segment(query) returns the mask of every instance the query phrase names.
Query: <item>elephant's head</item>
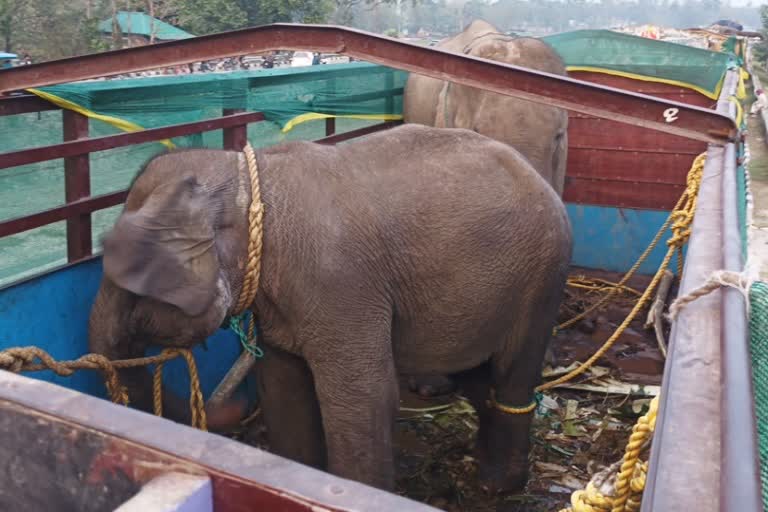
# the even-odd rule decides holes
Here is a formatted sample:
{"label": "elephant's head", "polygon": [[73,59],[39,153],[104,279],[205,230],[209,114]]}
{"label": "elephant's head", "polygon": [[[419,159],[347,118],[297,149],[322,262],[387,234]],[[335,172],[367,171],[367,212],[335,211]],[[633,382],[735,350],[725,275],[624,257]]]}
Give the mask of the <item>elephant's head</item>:
{"label": "elephant's head", "polygon": [[[149,344],[174,347],[189,347],[203,341],[220,327],[232,308],[242,282],[242,270],[237,270],[237,262],[245,257],[248,195],[241,174],[242,163],[237,153],[201,150],[171,153],[152,160],[133,184],[123,212],[103,241],[103,280],[91,312],[89,327],[90,351],[115,359],[141,356]],[[133,403],[146,410],[150,406],[149,379],[144,369],[121,371]],[[175,404],[168,404],[170,417],[177,415]]]}

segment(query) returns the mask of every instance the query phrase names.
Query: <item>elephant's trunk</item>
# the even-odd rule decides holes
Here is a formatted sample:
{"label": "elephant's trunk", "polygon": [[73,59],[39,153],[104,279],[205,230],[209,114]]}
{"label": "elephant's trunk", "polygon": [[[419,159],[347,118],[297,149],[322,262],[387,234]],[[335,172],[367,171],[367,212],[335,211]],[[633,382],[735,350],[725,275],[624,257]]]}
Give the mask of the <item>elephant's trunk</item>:
{"label": "elephant's trunk", "polygon": [[[89,348],[91,352],[100,354],[111,360],[143,357],[147,343],[131,338],[129,321],[136,299],[134,295],[117,287],[105,278],[102,283],[91,311],[89,323]],[[120,381],[127,389],[131,406],[149,413],[153,410],[152,378],[146,368],[138,367],[118,370]],[[191,417],[188,405],[181,399],[164,388],[163,393],[163,415],[178,422],[189,424]]]}

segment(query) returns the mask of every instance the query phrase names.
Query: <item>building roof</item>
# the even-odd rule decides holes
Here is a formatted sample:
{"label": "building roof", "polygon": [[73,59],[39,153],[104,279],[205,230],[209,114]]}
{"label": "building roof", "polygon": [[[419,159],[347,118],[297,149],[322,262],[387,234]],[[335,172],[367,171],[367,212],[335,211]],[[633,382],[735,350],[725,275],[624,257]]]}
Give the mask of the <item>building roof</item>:
{"label": "building roof", "polygon": [[[119,11],[117,14],[117,21],[123,34],[129,35],[140,35],[150,38],[154,28],[155,39],[160,40],[176,40],[194,37],[194,35],[180,29],[158,19],[152,17],[142,12],[135,12]],[[98,28],[100,32],[112,34],[113,20],[111,17],[100,22]]]}

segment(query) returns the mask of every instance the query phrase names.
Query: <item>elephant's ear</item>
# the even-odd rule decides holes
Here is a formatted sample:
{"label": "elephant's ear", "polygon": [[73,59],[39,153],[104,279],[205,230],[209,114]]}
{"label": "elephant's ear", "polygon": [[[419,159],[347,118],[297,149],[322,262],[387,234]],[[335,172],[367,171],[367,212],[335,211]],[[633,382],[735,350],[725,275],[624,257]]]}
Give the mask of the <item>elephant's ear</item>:
{"label": "elephant's ear", "polygon": [[187,178],[180,181],[156,187],[139,210],[123,213],[112,230],[104,240],[104,254],[103,261],[105,275],[117,285],[140,296],[146,296],[176,306],[189,316],[196,316],[204,312],[212,303],[216,295],[216,286],[219,270],[219,264],[214,241],[213,215],[208,206],[208,195],[194,178]]}

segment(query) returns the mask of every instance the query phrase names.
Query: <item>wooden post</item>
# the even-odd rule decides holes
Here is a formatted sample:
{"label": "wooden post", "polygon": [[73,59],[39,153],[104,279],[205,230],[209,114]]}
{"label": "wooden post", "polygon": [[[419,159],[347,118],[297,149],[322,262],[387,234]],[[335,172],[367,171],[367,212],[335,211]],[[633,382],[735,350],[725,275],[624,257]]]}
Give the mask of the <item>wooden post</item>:
{"label": "wooden post", "polygon": [[335,134],[336,126],[336,119],[334,118],[326,118],[325,121],[325,128],[326,136],[330,136]]}
{"label": "wooden post", "polygon": [[[247,125],[241,125],[223,129],[223,145],[224,149],[240,151],[244,148],[247,141]],[[223,115],[226,116],[246,112],[242,109],[223,109]]]}
{"label": "wooden post", "polygon": [[[90,173],[89,154],[70,156],[64,159],[65,179],[65,198],[67,203],[90,196]],[[86,213],[73,216],[67,219],[67,257],[69,262],[80,260],[92,254],[91,213]],[[78,113],[65,109],[62,113],[63,127],[63,141],[69,141],[89,138],[89,121],[87,117]]]}
{"label": "wooden post", "polygon": [[385,88],[388,94],[385,101],[385,114],[394,114],[395,105],[394,101],[394,97],[391,93],[391,90],[394,89],[394,70],[389,70],[385,76]]}

